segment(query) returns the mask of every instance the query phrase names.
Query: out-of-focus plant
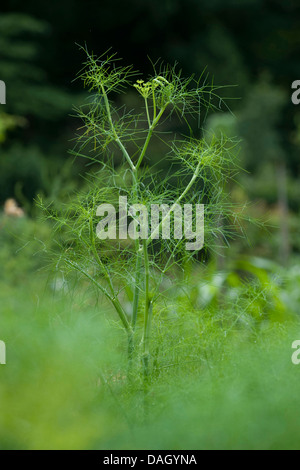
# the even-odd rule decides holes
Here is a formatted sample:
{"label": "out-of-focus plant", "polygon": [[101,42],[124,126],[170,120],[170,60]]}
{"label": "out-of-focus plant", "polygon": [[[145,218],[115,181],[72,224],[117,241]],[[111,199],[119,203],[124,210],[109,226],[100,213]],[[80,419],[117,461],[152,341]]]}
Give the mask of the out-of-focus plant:
{"label": "out-of-focus plant", "polygon": [[4,142],[6,138],[7,132],[18,127],[24,127],[26,124],[26,119],[19,116],[12,115],[4,113],[0,113],[0,144]]}

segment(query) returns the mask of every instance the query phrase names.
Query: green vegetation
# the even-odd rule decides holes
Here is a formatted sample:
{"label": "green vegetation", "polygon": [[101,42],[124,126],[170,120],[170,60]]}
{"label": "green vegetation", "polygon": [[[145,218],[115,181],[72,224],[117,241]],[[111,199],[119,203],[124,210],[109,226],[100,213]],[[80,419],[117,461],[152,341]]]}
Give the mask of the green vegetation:
{"label": "green vegetation", "polygon": [[[9,0],[0,6],[0,79],[6,83],[7,101],[0,109],[0,339],[6,343],[7,365],[0,365],[0,449],[299,449],[299,366],[292,364],[292,342],[299,340],[300,272],[299,108],[291,103],[291,83],[300,78],[299,56],[300,6],[291,1],[155,0],[104,1],[82,4],[81,0],[44,2]],[[175,239],[171,223],[171,239],[98,239],[96,207],[104,203],[118,206],[119,196],[126,196],[128,206],[141,203],[149,211],[152,204],[205,204],[205,247],[199,252],[186,250],[186,239]],[[75,76],[87,47],[76,46],[87,44],[90,51],[76,81]],[[133,63],[143,74],[122,63]]]}
{"label": "green vegetation", "polygon": [[[24,220],[18,224],[2,216],[1,247],[1,336],[7,343],[7,366],[1,366],[0,403],[1,408],[0,429],[1,449],[238,449],[297,449],[299,444],[299,367],[291,363],[291,343],[298,337],[299,323],[294,307],[299,305],[299,275],[295,266],[290,274],[274,266],[259,266],[258,259],[252,267],[258,277],[251,282],[233,283],[232,278],[242,271],[235,269],[227,274],[227,280],[211,279],[204,269],[191,274],[192,283],[173,290],[153,316],[152,345],[155,360],[148,395],[148,416],[145,422],[142,377],[136,374],[127,380],[126,342],[120,324],[115,321],[111,307],[103,302],[88,282],[70,277],[66,280],[60,271],[50,277],[42,244],[33,239],[48,241],[52,228]],[[25,245],[20,233],[26,231],[31,242]],[[278,303],[284,316],[279,319],[275,315]],[[268,289],[264,294],[258,282],[263,282]],[[222,301],[217,297],[223,285]],[[213,289],[213,295],[209,296],[208,291]]]}
{"label": "green vegetation", "polygon": [[[236,171],[232,149],[235,145],[224,136],[204,135],[198,139],[192,136],[188,118],[196,117],[201,124],[200,117],[215,108],[214,101],[219,100],[214,87],[193,78],[184,79],[175,67],[161,66],[147,82],[139,78],[133,85],[143,98],[144,109],[138,114],[123,107],[118,109],[108,100],[112,92],[119,92],[129,85],[131,76],[136,75],[130,67],[116,66],[116,56],[105,54],[98,59],[88,53],[88,60],[80,76],[93,95],[87,104],[79,108],[77,112],[83,121],[73,154],[91,160],[96,170],[86,175],[89,190],[67,202],[62,214],[51,205],[44,209],[49,219],[54,220],[57,229],[64,238],[59,259],[89,281],[112,304],[128,337],[129,362],[133,362],[134,356],[142,357],[145,383],[151,372],[151,330],[152,314],[162,297],[167,298],[167,291],[162,285],[173,279],[184,277],[186,272],[185,266],[193,261],[201,247],[197,234],[195,243],[183,241],[182,235],[187,233],[185,215],[181,211],[184,204],[205,204],[204,219],[206,249],[212,249],[215,238],[230,236],[233,230],[229,224],[234,218],[237,224],[237,211],[232,210],[226,187]],[[127,232],[127,215],[125,221],[117,202],[120,196],[126,199],[126,206],[135,207],[129,218],[133,241],[124,240],[128,235],[117,235],[115,227],[112,236],[108,235],[110,224],[107,214],[108,208],[99,214],[97,209],[100,204],[112,204],[114,225],[116,222],[116,209],[119,213],[118,229]],[[150,160],[153,150],[152,141],[156,137],[165,147],[166,158],[171,162],[168,174],[162,177],[144,162]],[[172,131],[172,114],[185,122],[191,136],[177,135]],[[96,235],[97,215],[105,216],[101,235]],[[156,227],[150,214],[154,203],[159,208]],[[191,225],[200,225],[194,209],[190,218]],[[168,222],[168,239],[158,240],[165,231]],[[162,124],[168,120],[169,131],[164,134]],[[136,330],[142,322],[142,340]],[[180,208],[180,221],[175,211]],[[170,283],[174,289],[174,280]]]}

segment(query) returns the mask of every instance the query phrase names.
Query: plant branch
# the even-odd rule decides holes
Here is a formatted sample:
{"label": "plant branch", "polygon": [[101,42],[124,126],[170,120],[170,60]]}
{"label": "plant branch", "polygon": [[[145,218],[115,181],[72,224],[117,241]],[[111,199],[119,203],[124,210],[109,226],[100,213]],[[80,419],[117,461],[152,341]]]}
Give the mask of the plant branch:
{"label": "plant branch", "polygon": [[167,213],[162,219],[148,239],[146,241],[147,245],[149,244],[152,239],[156,236],[164,222],[170,215],[170,214],[174,209],[176,206],[182,199],[185,196],[192,186],[197,178],[200,170],[201,164],[201,159],[198,163],[193,175],[190,181],[183,192],[182,193],[173,204],[170,208]]}
{"label": "plant branch", "polygon": [[134,293],[133,307],[132,322],[132,326],[133,330],[135,329],[137,318],[139,299],[139,288],[141,273],[141,262],[142,258],[141,251],[138,240],[137,241],[136,255],[137,257],[136,262],[135,277],[135,281],[134,279],[135,284]]}
{"label": "plant branch", "polygon": [[135,167],[135,171],[136,169],[137,171],[141,164],[147,150],[152,134],[159,121],[165,110],[166,106],[164,106],[160,111],[156,118],[153,121],[150,127],[149,128],[147,136],[145,142],[138,160],[136,165]]}
{"label": "plant branch", "polygon": [[102,92],[106,108],[107,115],[110,123],[111,129],[113,133],[114,138],[121,150],[132,170],[135,171],[135,167],[126,149],[120,139],[115,129],[112,119],[110,107],[109,103],[108,98],[103,85],[101,85]]}
{"label": "plant branch", "polygon": [[150,278],[149,261],[147,244],[147,240],[143,240],[143,248],[145,268],[145,302],[144,325],[143,348],[144,353],[144,357],[146,368],[148,368],[149,354],[149,343],[151,323],[151,302],[149,294],[149,282]]}
{"label": "plant branch", "polygon": [[75,269],[80,272],[92,282],[104,295],[108,298],[115,308],[122,322],[125,329],[129,334],[132,330],[125,313],[117,297],[115,296],[111,296],[103,286],[97,282],[94,278],[78,265],[69,260],[66,260],[67,265],[68,264]]}

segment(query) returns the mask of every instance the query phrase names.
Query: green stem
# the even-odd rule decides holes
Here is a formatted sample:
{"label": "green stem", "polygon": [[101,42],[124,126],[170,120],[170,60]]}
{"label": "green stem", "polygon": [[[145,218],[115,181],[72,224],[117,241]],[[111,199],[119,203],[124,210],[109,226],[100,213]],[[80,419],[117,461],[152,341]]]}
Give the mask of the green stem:
{"label": "green stem", "polygon": [[151,123],[149,113],[147,98],[145,98],[145,104],[147,119],[149,128],[150,126],[151,128]]}
{"label": "green stem", "polygon": [[142,261],[141,249],[138,241],[137,239],[136,248],[136,254],[137,258],[136,259],[135,280],[134,297],[133,304],[132,325],[133,330],[135,330],[137,318],[139,299],[139,288],[141,273],[141,259]]}
{"label": "green stem", "polygon": [[[132,327],[134,332],[135,329],[137,318],[139,299],[139,294],[140,290],[139,288],[141,272],[141,261],[142,255],[139,241],[138,238],[135,242],[136,262],[134,282],[134,297],[133,301],[132,320]],[[134,180],[133,192],[135,201],[138,202],[138,174],[137,169],[133,173],[133,182]]]}
{"label": "green stem", "polygon": [[155,97],[154,86],[152,83],[152,91],[153,107],[153,121],[155,121],[156,117],[156,102]]}
{"label": "green stem", "polygon": [[106,108],[107,115],[109,120],[111,129],[115,140],[120,148],[122,152],[130,166],[133,171],[135,171],[135,167],[126,149],[122,143],[115,129],[112,119],[108,98],[103,85],[101,85],[102,92]]}
{"label": "green stem", "polygon": [[194,173],[190,181],[183,192],[182,193],[173,204],[166,214],[162,219],[148,239],[146,241],[147,246],[154,237],[159,233],[160,229],[164,222],[170,215],[170,214],[174,209],[175,207],[187,193],[190,189],[194,183],[198,176],[200,169],[201,165],[201,161],[199,161]]}
{"label": "green stem", "polygon": [[78,265],[68,260],[66,260],[67,263],[88,278],[102,293],[108,298],[115,308],[125,329],[129,334],[132,330],[130,323],[128,321],[126,314],[121,305],[119,300],[115,295],[113,296],[109,294],[109,292],[90,275],[85,271]]}
{"label": "green stem", "polygon": [[166,106],[164,106],[160,111],[156,118],[153,121],[150,127],[149,128],[145,142],[135,168],[137,171],[140,166],[147,150],[151,137],[155,127],[156,127],[161,117],[162,116]]}
{"label": "green stem", "polygon": [[150,357],[149,348],[149,344],[151,324],[151,302],[149,294],[149,282],[150,278],[149,261],[147,244],[147,240],[143,240],[143,247],[145,270],[145,303],[144,324],[143,347],[143,352],[144,372],[145,378],[148,378],[149,372],[149,355]]}
{"label": "green stem", "polygon": [[89,224],[90,237],[90,241],[93,253],[97,263],[103,271],[105,278],[108,283],[112,295],[114,295],[115,291],[112,282],[111,278],[108,271],[106,267],[101,260],[97,251],[95,243],[95,239],[93,227],[93,223],[92,219],[90,219]]}

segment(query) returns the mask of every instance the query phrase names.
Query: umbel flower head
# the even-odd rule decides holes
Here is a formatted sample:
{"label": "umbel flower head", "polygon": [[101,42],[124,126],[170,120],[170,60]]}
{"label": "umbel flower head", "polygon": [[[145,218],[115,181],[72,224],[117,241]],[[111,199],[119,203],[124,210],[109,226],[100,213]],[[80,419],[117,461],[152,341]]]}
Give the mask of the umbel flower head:
{"label": "umbel flower head", "polygon": [[138,79],[136,83],[133,85],[146,100],[150,95],[157,87],[166,85],[170,85],[170,84],[167,79],[161,76],[158,76],[147,82],[143,82],[145,81],[141,79]]}

